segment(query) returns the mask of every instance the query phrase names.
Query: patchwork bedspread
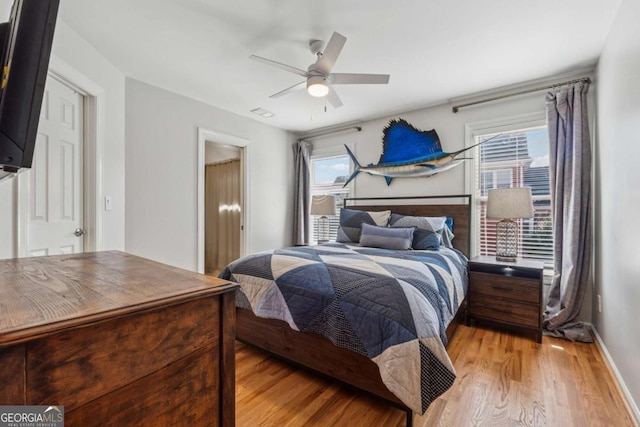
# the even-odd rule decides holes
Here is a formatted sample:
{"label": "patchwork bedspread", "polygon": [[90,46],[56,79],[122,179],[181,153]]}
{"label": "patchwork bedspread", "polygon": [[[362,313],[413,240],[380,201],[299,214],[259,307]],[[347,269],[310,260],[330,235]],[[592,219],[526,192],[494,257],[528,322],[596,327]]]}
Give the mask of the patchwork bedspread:
{"label": "patchwork bedspread", "polygon": [[251,309],[257,316],[284,320],[295,330],[322,334],[336,345],[365,355],[379,366],[381,377],[387,388],[413,410],[422,414],[433,401],[454,383],[455,371],[445,349],[447,340],[446,329],[464,298],[467,286],[466,259],[460,252],[442,247],[439,251],[398,251],[331,243],[318,246],[287,248],[250,255],[233,262],[219,276],[238,283],[241,287],[237,295],[237,306]]}

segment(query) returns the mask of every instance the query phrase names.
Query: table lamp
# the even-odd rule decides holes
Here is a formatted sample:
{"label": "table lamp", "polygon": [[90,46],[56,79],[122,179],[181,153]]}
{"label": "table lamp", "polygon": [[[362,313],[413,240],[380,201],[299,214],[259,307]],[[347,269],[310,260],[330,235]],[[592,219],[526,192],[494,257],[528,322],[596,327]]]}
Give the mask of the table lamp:
{"label": "table lamp", "polygon": [[518,224],[512,219],[519,218],[529,218],[534,216],[531,188],[527,187],[514,188],[494,189],[488,191],[487,211],[486,218],[498,218],[502,219],[496,224],[496,260],[501,261],[514,262],[517,260],[518,248]]}
{"label": "table lamp", "polygon": [[317,239],[318,243],[325,243],[329,241],[330,229],[330,222],[328,216],[332,216],[336,215],[336,200],[334,195],[313,195],[312,198],[310,214],[316,216],[321,216],[318,219],[318,234]]}

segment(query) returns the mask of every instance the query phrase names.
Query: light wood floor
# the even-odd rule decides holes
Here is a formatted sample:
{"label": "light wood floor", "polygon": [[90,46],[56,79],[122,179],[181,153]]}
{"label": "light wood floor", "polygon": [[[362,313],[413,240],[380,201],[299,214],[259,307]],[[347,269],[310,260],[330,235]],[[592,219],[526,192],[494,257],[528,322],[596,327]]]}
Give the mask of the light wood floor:
{"label": "light wood floor", "polygon": [[[414,417],[414,426],[559,426],[563,427],[604,426],[636,426],[596,344],[573,343],[545,336],[541,345],[531,338],[474,326],[461,325],[450,342],[448,351],[458,373],[454,386],[432,404],[425,415]],[[236,349],[236,423],[237,427],[288,426],[368,426],[405,426],[405,413],[363,393],[359,393],[281,361],[253,347],[238,343]]]}

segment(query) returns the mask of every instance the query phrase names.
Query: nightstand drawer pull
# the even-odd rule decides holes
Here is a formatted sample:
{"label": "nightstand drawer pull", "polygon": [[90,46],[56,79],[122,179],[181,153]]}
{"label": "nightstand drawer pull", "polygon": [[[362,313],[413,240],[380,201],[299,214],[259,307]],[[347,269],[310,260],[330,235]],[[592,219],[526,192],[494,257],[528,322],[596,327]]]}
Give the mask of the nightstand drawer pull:
{"label": "nightstand drawer pull", "polygon": [[512,315],[514,313],[510,310],[506,310],[493,307],[495,308],[491,309],[496,312],[503,313],[508,315]]}
{"label": "nightstand drawer pull", "polygon": [[493,285],[492,286],[493,289],[505,292],[513,292],[514,290],[514,289],[509,287],[505,287]]}

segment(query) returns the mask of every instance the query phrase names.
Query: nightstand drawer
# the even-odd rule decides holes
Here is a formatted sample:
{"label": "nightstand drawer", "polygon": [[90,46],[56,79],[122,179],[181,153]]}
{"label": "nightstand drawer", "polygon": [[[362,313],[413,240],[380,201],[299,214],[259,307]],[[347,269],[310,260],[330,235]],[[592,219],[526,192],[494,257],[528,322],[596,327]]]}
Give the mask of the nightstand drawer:
{"label": "nightstand drawer", "polygon": [[539,320],[540,312],[539,314],[540,306],[525,303],[521,303],[487,296],[474,294],[473,297],[469,302],[469,312],[472,316],[476,316],[491,320],[536,328],[540,328]]}
{"label": "nightstand drawer", "polygon": [[473,290],[473,297],[482,296],[493,298],[503,298],[535,304],[540,304],[540,281],[531,279],[516,278],[485,273],[473,272],[469,273],[470,286]]}

